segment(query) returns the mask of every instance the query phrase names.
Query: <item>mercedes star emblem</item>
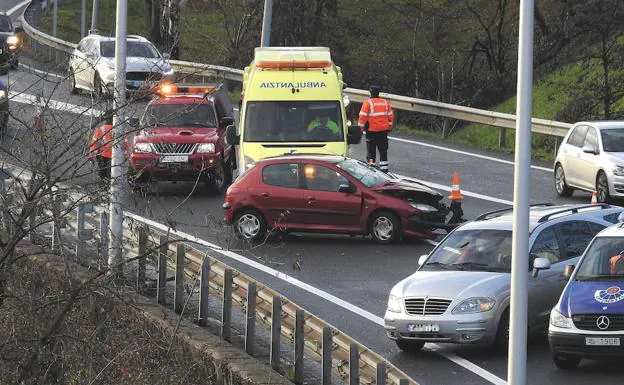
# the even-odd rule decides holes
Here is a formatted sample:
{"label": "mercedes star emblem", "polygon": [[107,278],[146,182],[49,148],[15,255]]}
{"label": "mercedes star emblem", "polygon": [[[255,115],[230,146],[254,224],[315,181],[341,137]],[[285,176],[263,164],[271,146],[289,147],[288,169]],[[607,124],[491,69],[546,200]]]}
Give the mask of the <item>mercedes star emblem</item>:
{"label": "mercedes star emblem", "polygon": [[601,316],[597,318],[596,323],[597,327],[601,330],[604,330],[608,328],[610,324],[610,321],[608,317],[606,316]]}

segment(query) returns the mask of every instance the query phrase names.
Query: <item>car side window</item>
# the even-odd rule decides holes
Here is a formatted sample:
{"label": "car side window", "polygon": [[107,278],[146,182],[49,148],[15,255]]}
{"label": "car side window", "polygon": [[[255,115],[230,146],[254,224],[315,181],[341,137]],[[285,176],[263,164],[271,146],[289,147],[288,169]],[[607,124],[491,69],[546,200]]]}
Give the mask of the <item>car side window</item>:
{"label": "car side window", "polygon": [[311,190],[334,192],[338,192],[340,184],[349,184],[349,181],[339,173],[329,168],[323,166],[311,164],[306,164],[304,167],[304,177],[306,189]]}
{"label": "car side window", "polygon": [[580,147],[582,147],[588,128],[587,126],[577,126],[572,133],[569,138],[567,142],[569,144],[573,146]]}
{"label": "car side window", "polygon": [[262,177],[265,184],[289,188],[299,188],[299,171],[298,164],[286,164],[274,164],[265,166],[262,171]]}
{"label": "car side window", "polygon": [[598,148],[598,138],[595,130],[593,127],[589,127],[587,131],[584,143],[584,146],[588,146],[597,150]]}
{"label": "car side window", "polygon": [[[582,255],[588,245],[598,231],[593,231],[597,228],[589,225],[591,223],[584,221],[571,221],[557,225],[563,242],[567,252],[566,259],[574,258]],[[599,229],[602,230],[604,226]]]}
{"label": "car side window", "polygon": [[548,259],[552,264],[559,262],[561,258],[561,249],[554,229],[551,227],[546,229],[545,229],[539,234],[534,243],[530,253],[530,268],[532,268],[534,258],[540,257]]}

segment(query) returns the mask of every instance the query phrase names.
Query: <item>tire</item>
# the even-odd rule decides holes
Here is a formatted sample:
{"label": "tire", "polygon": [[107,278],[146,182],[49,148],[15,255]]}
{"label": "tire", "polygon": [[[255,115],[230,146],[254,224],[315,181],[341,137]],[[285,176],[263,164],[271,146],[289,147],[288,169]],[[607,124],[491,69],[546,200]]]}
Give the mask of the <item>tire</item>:
{"label": "tire", "polygon": [[508,350],[510,327],[509,310],[506,310],[501,317],[498,325],[496,338],[494,344],[494,348],[498,353],[503,354],[507,354]]}
{"label": "tire", "polygon": [[217,194],[224,194],[232,180],[232,172],[231,168],[230,163],[225,161],[221,161],[217,166],[213,172],[212,172],[208,181],[209,189],[213,192]]}
{"label": "tire", "polygon": [[565,178],[565,173],[563,167],[558,163],[555,168],[554,176],[555,180],[555,189],[557,193],[560,197],[568,197],[572,196],[574,189],[570,188],[567,184]]}
{"label": "tire", "polygon": [[235,233],[239,238],[250,242],[254,242],[263,238],[266,233],[266,221],[261,213],[254,209],[244,209],[235,214],[233,225]]}
{"label": "tire", "polygon": [[383,244],[388,244],[396,242],[400,237],[401,232],[399,218],[393,213],[386,210],[382,210],[373,214],[369,222],[370,226],[369,227],[370,233],[376,243]]}
{"label": "tire", "polygon": [[609,192],[608,181],[606,174],[602,170],[598,174],[596,181],[596,191],[597,199],[598,203],[608,203],[612,200]]}
{"label": "tire", "polygon": [[572,356],[560,355],[555,353],[553,356],[553,361],[559,369],[568,370],[576,369],[579,366],[581,359],[580,357]]}
{"label": "tire", "polygon": [[106,96],[106,93],[103,87],[103,85],[100,76],[96,72],[96,74],[93,81],[93,85],[94,93],[98,100],[100,100]]}
{"label": "tire", "polygon": [[425,342],[424,341],[414,340],[398,339],[395,341],[397,346],[403,351],[411,353],[415,353],[421,351],[424,346]]}
{"label": "tire", "polygon": [[73,69],[70,68],[69,73],[69,83],[70,93],[75,95],[79,93],[79,91],[76,85],[75,75]]}

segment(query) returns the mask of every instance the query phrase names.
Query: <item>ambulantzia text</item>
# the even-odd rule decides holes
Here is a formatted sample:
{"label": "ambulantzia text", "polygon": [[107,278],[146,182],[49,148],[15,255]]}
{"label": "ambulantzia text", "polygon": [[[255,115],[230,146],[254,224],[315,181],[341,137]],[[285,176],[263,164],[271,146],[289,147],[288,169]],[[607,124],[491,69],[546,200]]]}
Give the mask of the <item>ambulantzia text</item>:
{"label": "ambulantzia text", "polygon": [[260,88],[289,88],[287,89],[294,88],[327,88],[326,82],[319,82],[263,82],[260,84]]}

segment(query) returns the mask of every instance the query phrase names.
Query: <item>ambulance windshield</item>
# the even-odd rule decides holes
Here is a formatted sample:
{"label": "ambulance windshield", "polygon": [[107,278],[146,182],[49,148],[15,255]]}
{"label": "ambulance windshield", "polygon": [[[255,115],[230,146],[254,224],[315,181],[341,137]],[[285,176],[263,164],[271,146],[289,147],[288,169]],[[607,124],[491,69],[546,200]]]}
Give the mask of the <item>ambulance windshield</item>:
{"label": "ambulance windshield", "polygon": [[335,142],[344,140],[344,132],[340,106],[339,102],[324,101],[289,102],[279,101],[255,101],[247,103],[246,112],[244,134],[243,140],[247,142]]}

